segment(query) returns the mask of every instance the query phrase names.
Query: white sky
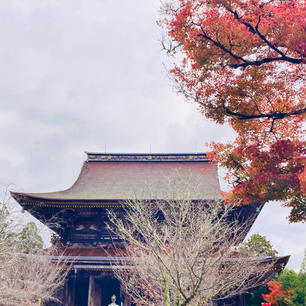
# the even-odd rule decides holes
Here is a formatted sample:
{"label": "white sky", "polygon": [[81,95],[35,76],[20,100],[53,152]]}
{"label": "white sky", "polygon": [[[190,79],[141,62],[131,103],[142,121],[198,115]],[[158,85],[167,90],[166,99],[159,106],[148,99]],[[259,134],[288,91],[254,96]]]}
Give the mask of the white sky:
{"label": "white sky", "polygon": [[[13,182],[17,191],[38,192],[61,190],[71,186],[78,175],[85,156],[83,151],[99,151],[116,152],[149,152],[183,152],[206,151],[205,144],[211,141],[224,141],[232,138],[232,132],[227,128],[208,122],[197,110],[195,104],[189,103],[175,93],[167,77],[163,64],[167,59],[161,48],[160,42],[161,34],[156,24],[160,0],[131,0],[127,1],[103,0],[0,0],[0,35],[1,39],[0,58],[0,146],[0,186],[6,186]],[[268,203],[251,231],[267,236],[282,255],[292,254],[288,267],[298,269],[306,246],[306,225],[287,223],[288,210],[274,203]]]}

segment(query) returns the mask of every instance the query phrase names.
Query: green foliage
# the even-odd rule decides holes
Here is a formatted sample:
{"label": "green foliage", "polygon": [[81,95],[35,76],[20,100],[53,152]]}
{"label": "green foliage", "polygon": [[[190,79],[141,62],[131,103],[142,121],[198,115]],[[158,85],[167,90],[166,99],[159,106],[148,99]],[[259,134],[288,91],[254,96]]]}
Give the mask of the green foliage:
{"label": "green foliage", "polygon": [[239,249],[240,252],[243,253],[250,255],[257,256],[275,256],[279,253],[275,250],[273,250],[271,243],[267,240],[265,236],[261,236],[260,234],[253,234],[246,242],[242,243],[241,247]]}
{"label": "green foliage", "polygon": [[[277,299],[277,306],[306,306],[306,272],[301,269],[299,274],[292,270],[284,269],[280,275],[271,282],[276,281],[281,282],[281,287],[282,293],[281,297]],[[264,301],[262,297],[262,293],[274,296],[273,295],[273,291],[269,292],[268,287],[265,285],[257,288],[251,293],[246,295],[246,306],[253,306],[260,305]]]}
{"label": "green foliage", "polygon": [[306,273],[301,272],[297,273],[292,270],[288,270],[286,269],[279,275],[279,280],[282,281],[282,289],[287,289],[293,293],[291,297],[290,296],[286,304],[289,306],[306,306]]}
{"label": "green foliage", "polygon": [[306,250],[305,248],[304,258],[301,265],[300,272],[301,273],[306,273]]}
{"label": "green foliage", "polygon": [[38,230],[36,224],[32,222],[27,223],[25,227],[23,228],[21,232],[17,233],[13,231],[13,226],[12,222],[9,217],[9,212],[6,206],[2,205],[0,208],[0,239],[3,250],[5,249],[6,251],[9,249],[24,253],[30,253],[30,251],[43,248],[43,241],[42,237],[38,234]]}
{"label": "green foliage", "polygon": [[29,222],[22,230],[17,236],[17,242],[18,250],[25,253],[28,253],[33,250],[38,249],[42,249],[43,247],[43,241],[42,237],[38,234],[38,230],[36,224],[33,222]]}
{"label": "green foliage", "polygon": [[264,302],[264,299],[262,298],[262,294],[266,294],[269,292],[268,287],[266,284],[258,287],[253,290],[245,295],[245,300],[246,306],[257,306]]}
{"label": "green foliage", "polygon": [[11,249],[15,247],[16,233],[15,233],[10,230],[11,228],[12,223],[9,219],[9,212],[6,206],[4,205],[0,206],[0,256],[5,253],[9,249]]}

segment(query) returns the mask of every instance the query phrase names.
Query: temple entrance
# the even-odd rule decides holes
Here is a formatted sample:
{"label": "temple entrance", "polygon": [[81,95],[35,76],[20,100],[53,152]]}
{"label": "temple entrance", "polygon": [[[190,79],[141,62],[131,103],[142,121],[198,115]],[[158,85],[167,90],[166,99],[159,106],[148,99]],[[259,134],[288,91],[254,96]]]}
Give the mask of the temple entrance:
{"label": "temple entrance", "polygon": [[102,278],[104,279],[99,279],[99,281],[101,288],[101,306],[107,306],[112,303],[111,302],[111,298],[113,294],[116,296],[116,304],[120,306],[121,306],[121,302],[125,302],[122,299],[120,292],[120,283],[117,279],[109,278]]}
{"label": "temple entrance", "polygon": [[87,305],[88,301],[88,295],[89,281],[89,277],[88,273],[81,273],[83,274],[79,274],[75,280],[75,297],[74,302],[75,300],[75,306],[82,306]]}

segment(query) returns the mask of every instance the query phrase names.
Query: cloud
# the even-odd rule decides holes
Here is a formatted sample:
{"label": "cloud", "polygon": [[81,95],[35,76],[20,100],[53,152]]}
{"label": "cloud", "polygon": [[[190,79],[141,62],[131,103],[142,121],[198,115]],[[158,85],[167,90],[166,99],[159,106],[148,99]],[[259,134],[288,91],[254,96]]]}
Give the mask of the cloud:
{"label": "cloud", "polygon": [[[0,60],[0,125],[1,129],[0,140],[1,149],[0,156],[0,184],[5,185],[14,182],[19,191],[53,191],[68,188],[77,177],[85,156],[84,151],[131,152],[185,152],[206,150],[205,144],[211,140],[222,141],[233,138],[232,132],[225,126],[221,127],[205,120],[192,103],[188,103],[172,89],[162,64],[168,61],[166,55],[161,52],[160,35],[156,22],[158,16],[159,0],[149,1],[133,0],[129,1],[89,0],[1,0],[0,5],[0,35],[1,39]],[[267,234],[274,244],[280,245],[285,253],[298,254],[292,266],[297,267],[306,243],[301,227],[287,224],[286,214],[269,204],[263,212],[258,228]]]}

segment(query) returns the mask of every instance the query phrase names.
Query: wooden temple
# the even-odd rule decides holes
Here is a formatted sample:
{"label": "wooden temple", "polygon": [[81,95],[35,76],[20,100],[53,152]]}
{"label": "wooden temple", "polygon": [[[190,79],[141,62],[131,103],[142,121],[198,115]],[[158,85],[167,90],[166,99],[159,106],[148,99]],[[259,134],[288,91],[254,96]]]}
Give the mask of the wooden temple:
{"label": "wooden temple", "polygon": [[[121,210],[123,204],[128,200],[141,197],[145,200],[153,201],[157,199],[163,199],[164,191],[163,183],[165,178],[179,173],[180,176],[197,180],[200,184],[201,198],[191,200],[214,200],[220,198],[220,190],[216,165],[210,162],[205,153],[179,154],[125,154],[87,153],[87,158],[75,183],[69,189],[57,192],[41,193],[26,193],[12,192],[12,195],[21,206],[35,217],[48,226],[57,234],[61,244],[65,246],[65,251],[64,255],[72,267],[60,296],[63,306],[106,306],[110,304],[113,294],[117,297],[116,304],[123,306],[131,306],[132,303],[121,287],[120,282],[114,277],[113,269],[129,258],[121,258],[115,253],[120,241],[115,235],[109,233],[106,228],[107,219],[107,210]],[[261,209],[257,204],[237,208],[238,213],[233,217],[238,218],[240,222],[256,219]],[[243,296],[232,299],[232,305],[244,305]],[[154,195],[145,192],[148,185],[154,189]],[[279,259],[285,264],[289,257]],[[253,224],[249,223],[249,227]]]}

